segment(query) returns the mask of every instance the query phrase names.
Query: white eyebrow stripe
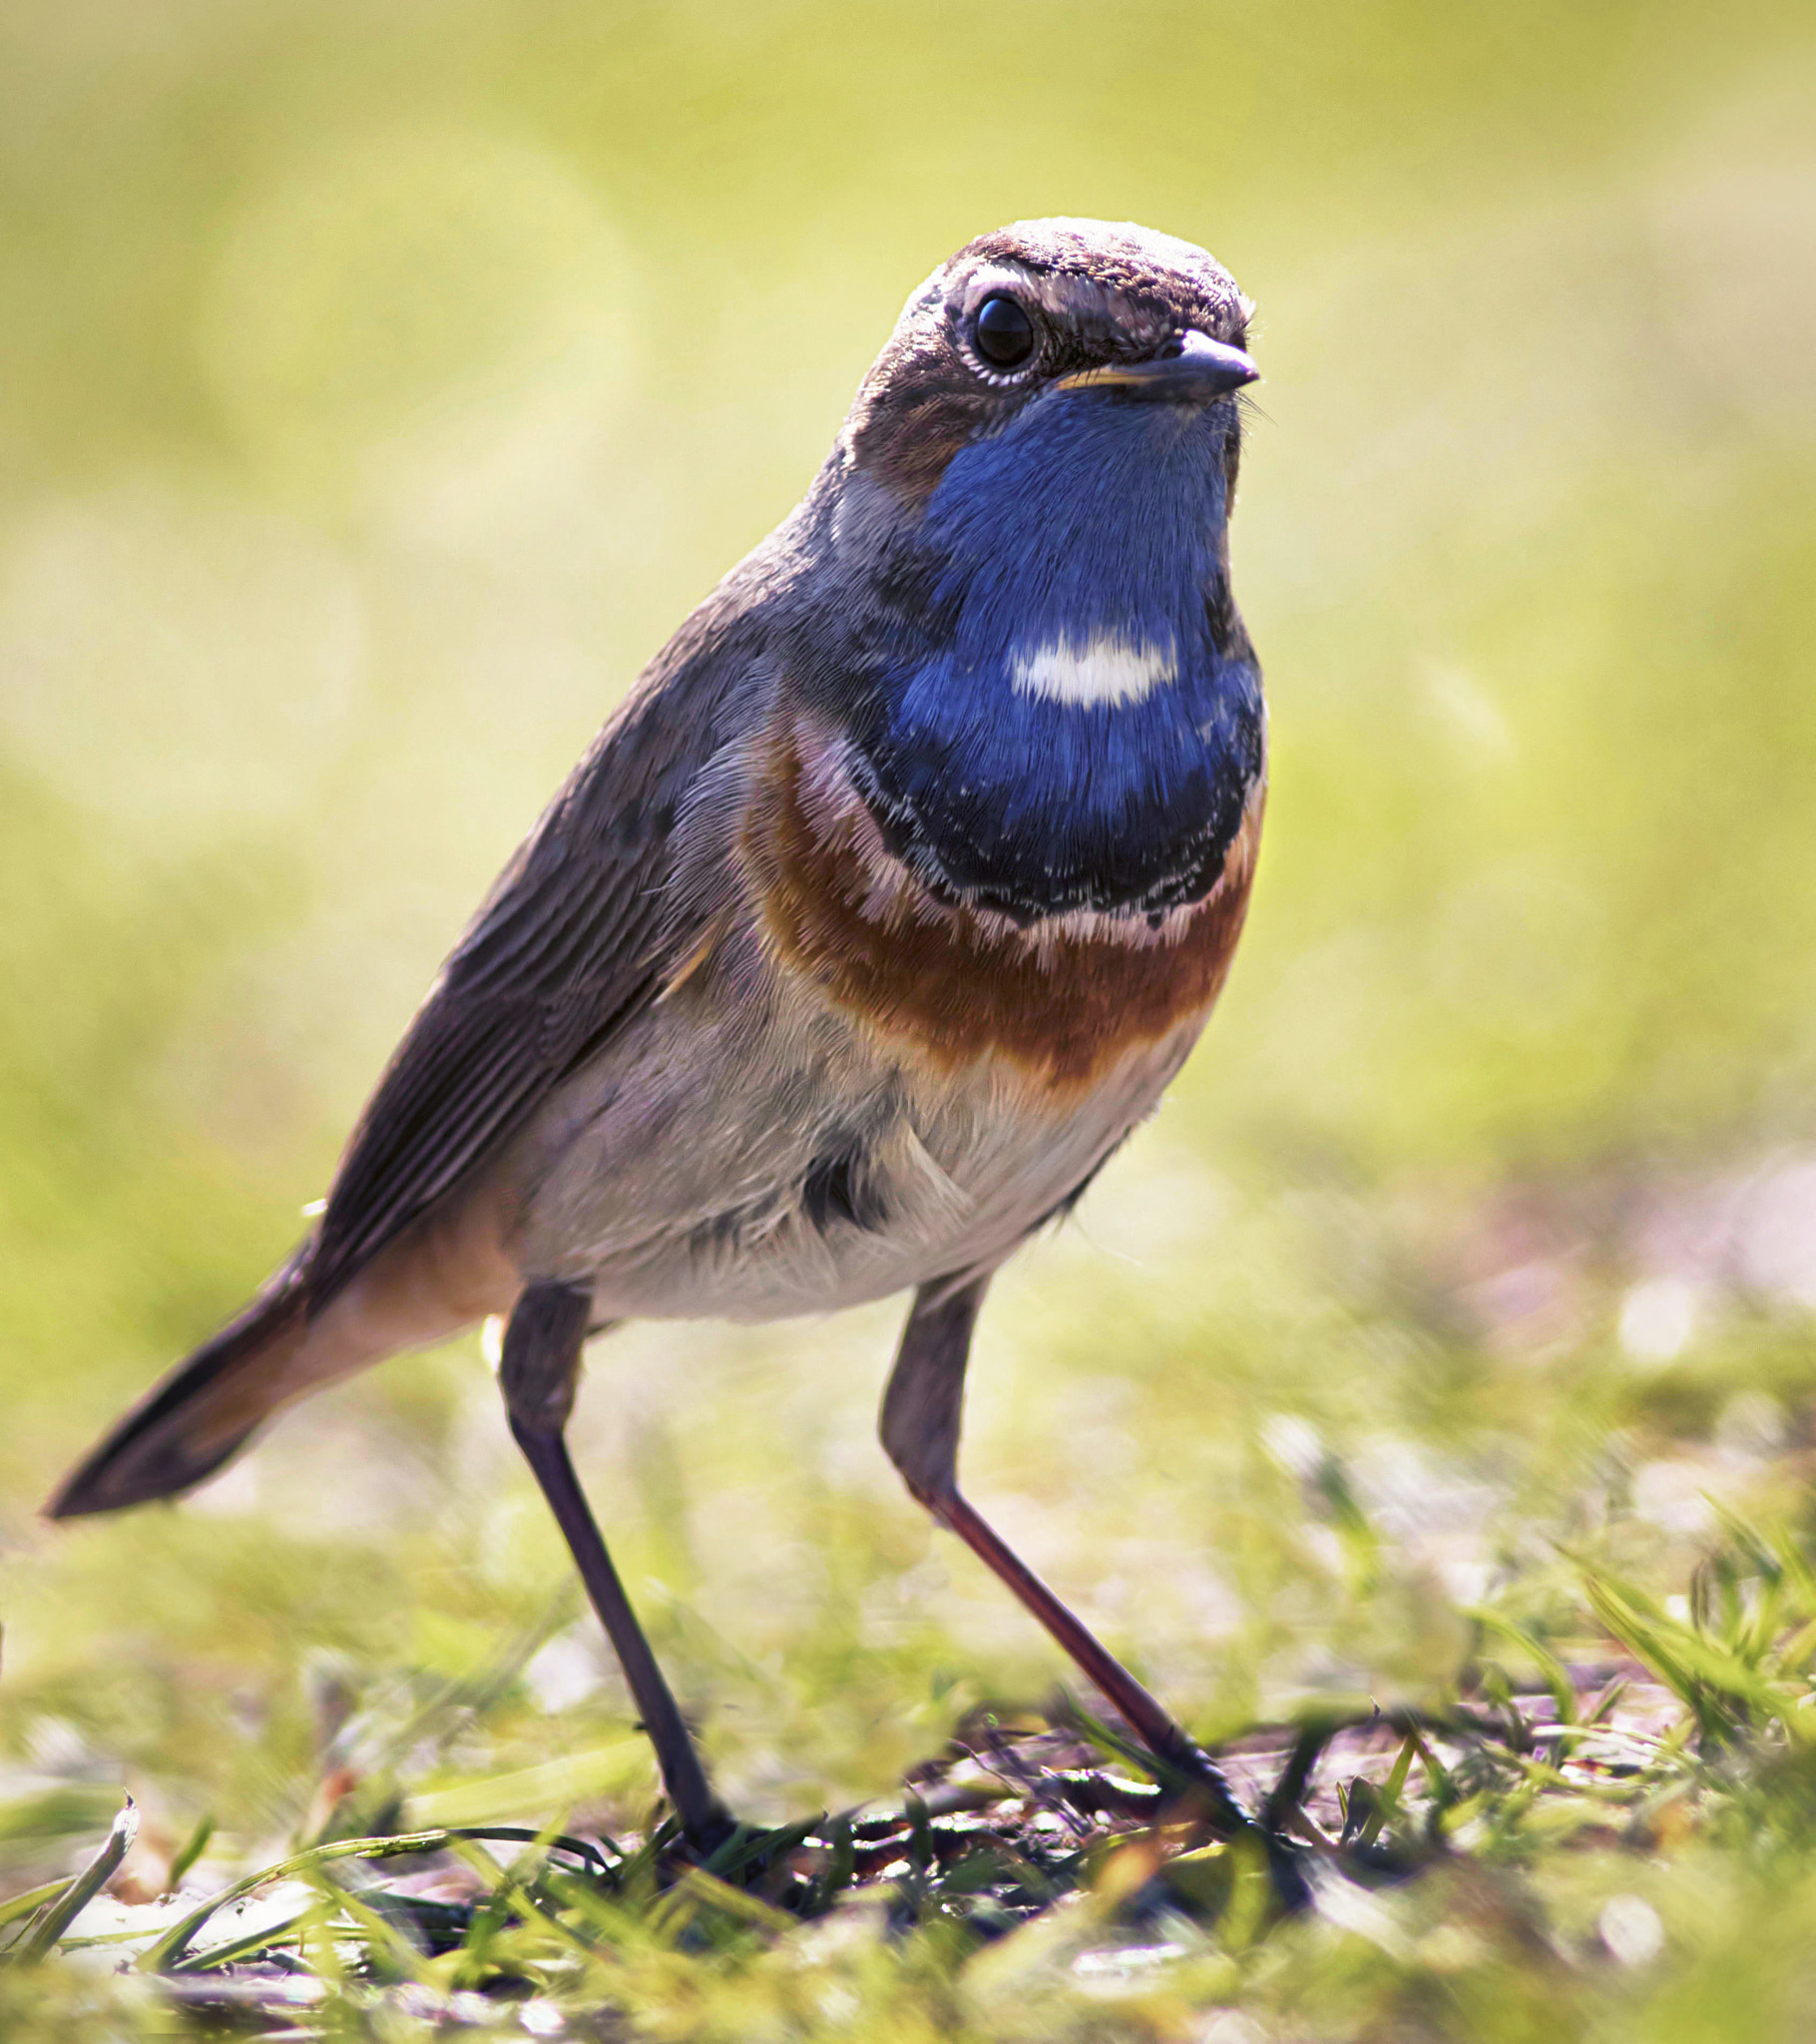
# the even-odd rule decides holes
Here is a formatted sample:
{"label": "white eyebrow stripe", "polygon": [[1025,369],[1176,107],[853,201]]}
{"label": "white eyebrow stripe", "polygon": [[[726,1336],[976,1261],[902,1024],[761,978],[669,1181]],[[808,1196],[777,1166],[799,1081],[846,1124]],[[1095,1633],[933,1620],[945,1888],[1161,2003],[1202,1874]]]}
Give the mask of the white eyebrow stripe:
{"label": "white eyebrow stripe", "polygon": [[1170,645],[1138,645],[1111,635],[1099,635],[1082,642],[1062,638],[1012,657],[1010,669],[1012,684],[1018,691],[1073,706],[1126,705],[1135,703],[1177,678],[1174,651]]}

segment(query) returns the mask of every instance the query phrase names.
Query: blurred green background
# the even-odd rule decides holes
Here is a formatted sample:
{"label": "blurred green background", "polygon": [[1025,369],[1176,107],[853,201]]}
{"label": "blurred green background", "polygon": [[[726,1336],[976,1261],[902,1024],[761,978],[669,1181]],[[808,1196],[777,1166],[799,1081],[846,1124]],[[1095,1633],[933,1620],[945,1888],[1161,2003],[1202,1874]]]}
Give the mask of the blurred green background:
{"label": "blurred green background", "polygon": [[[424,1817],[535,1816],[570,1801],[635,1822],[655,1776],[504,1430],[477,1343],[407,1360],[307,1406],[192,1504],[49,1533],[36,1504],[119,1406],[234,1307],[291,1243],[382,1060],[476,898],[642,662],[804,488],[906,292],[956,246],[1009,218],[1065,212],[1140,220],[1210,247],[1258,302],[1259,396],[1235,527],[1237,591],[1270,679],[1276,770],[1257,901],[1223,1009],[1174,1097],[1064,1230],[1000,1282],[975,1363],[968,1469],[1007,1532],[1206,1734],[1326,1688],[1419,1698],[1454,1677],[1480,1599],[1568,1632],[1576,1609],[1560,1542],[1673,1587],[1709,1525],[1705,1491],[1799,1517],[1816,1428],[1816,147],[1810,18],[1799,6],[1075,5],[576,4],[576,0],[0,0],[0,1530],[7,1879],[61,1863],[124,1779],[148,1805],[148,1853],[210,1811],[248,1844],[319,1821],[325,1772]],[[770,1819],[888,1788],[980,1701],[1039,1700],[1060,1671],[1054,1650],[902,1493],[871,1436],[897,1305],[818,1324],[632,1328],[595,1348],[578,1431],[602,1518],[734,1800]]]}

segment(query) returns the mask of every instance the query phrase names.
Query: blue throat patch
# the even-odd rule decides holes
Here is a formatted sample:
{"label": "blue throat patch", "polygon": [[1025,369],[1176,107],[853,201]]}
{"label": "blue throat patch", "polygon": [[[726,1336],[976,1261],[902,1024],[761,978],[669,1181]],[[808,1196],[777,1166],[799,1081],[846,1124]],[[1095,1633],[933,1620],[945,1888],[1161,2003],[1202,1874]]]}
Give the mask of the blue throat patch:
{"label": "blue throat patch", "polygon": [[854,732],[869,767],[867,795],[891,845],[941,897],[993,907],[1026,922],[1078,908],[1157,914],[1213,887],[1264,763],[1265,729],[1258,668],[1231,602],[1222,563],[1226,517],[1225,434],[1236,430],[1227,409],[1126,401],[1105,391],[1045,395],[998,434],[959,452],[883,574],[890,623],[868,648]]}

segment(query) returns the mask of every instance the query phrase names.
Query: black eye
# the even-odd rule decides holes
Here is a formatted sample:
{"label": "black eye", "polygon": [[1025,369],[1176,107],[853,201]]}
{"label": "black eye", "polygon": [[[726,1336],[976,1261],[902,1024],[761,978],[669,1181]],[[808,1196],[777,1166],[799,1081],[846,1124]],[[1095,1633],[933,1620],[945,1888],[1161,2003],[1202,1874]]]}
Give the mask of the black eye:
{"label": "black eye", "polygon": [[975,347],[985,361],[997,368],[1012,369],[1023,365],[1033,355],[1036,338],[1034,324],[1029,314],[1015,298],[1007,295],[993,295],[984,301],[976,316],[974,327]]}

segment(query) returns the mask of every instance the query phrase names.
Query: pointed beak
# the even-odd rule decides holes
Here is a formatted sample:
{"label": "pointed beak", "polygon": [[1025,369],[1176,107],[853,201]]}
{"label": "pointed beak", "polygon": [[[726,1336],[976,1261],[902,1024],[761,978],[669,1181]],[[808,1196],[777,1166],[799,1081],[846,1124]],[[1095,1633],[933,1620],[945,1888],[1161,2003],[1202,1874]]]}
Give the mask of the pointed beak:
{"label": "pointed beak", "polygon": [[1189,330],[1173,336],[1155,355],[1141,362],[1110,364],[1057,379],[1052,387],[1059,390],[1104,388],[1122,390],[1128,397],[1190,402],[1200,402],[1226,395],[1257,379],[1260,373],[1250,356],[1240,349],[1218,341],[1199,331]]}

